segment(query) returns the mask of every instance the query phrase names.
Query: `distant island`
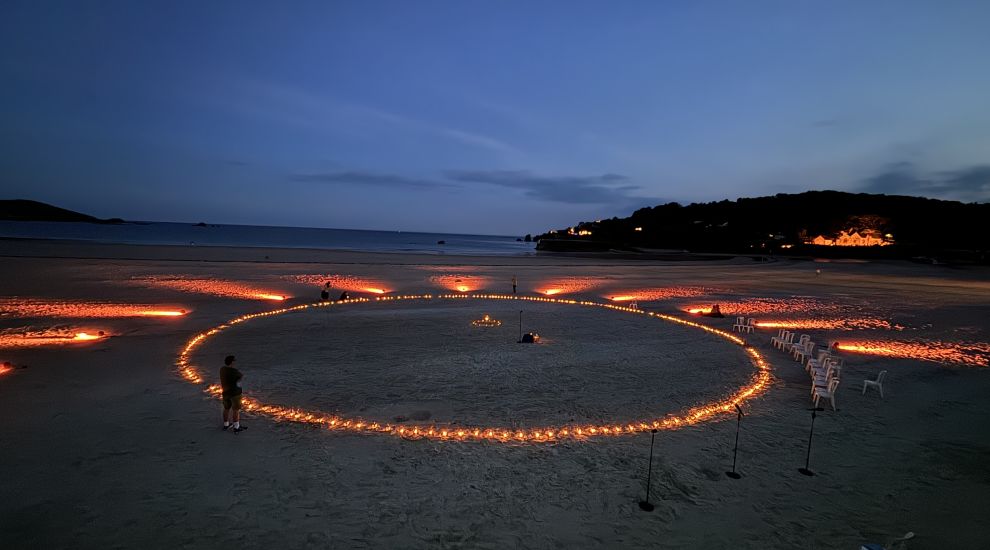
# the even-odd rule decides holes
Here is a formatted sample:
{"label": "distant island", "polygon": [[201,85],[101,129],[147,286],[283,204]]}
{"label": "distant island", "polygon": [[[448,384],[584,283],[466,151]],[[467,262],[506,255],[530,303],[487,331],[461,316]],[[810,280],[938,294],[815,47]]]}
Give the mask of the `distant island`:
{"label": "distant island", "polygon": [[718,252],[763,255],[917,259],[935,262],[945,260],[986,263],[990,260],[990,204],[958,202],[916,197],[831,191],[810,191],[802,193],[684,205],[672,203],[637,210],[629,217],[585,222],[539,235],[537,249],[548,251],[594,251],[611,250],[642,251],[656,249],[710,253]]}
{"label": "distant island", "polygon": [[117,218],[103,219],[36,201],[28,200],[0,200],[0,220],[11,221],[36,221],[59,222],[79,222],[105,224],[114,224],[125,223],[123,219]]}

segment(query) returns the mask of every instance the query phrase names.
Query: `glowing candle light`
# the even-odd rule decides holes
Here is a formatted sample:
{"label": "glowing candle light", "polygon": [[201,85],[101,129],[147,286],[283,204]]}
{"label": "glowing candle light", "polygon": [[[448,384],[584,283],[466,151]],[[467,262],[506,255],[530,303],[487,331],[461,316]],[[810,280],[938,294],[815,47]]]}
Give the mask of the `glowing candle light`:
{"label": "glowing candle light", "polygon": [[473,326],[490,327],[496,327],[502,325],[500,320],[493,319],[486,313],[482,318],[472,321]]}
{"label": "glowing candle light", "polygon": [[11,314],[18,317],[98,318],[119,318],[149,316],[181,316],[186,314],[186,309],[166,309],[159,306],[144,304],[127,304],[119,303],[54,300],[45,298],[19,297],[0,298],[0,312]]}
{"label": "glowing candle light", "polygon": [[172,310],[146,310],[139,313],[144,316],[172,317],[176,317],[186,315],[187,311],[183,310],[176,311]]}
{"label": "glowing candle light", "polygon": [[[425,438],[461,441],[472,440],[465,435],[470,433],[489,440],[507,442],[511,440],[541,442],[552,441],[560,438],[571,437],[581,440],[591,437],[618,436],[635,432],[635,425],[567,426],[529,431],[518,429],[511,431],[502,428],[480,426],[450,430],[437,426],[402,428],[382,427],[376,423],[368,423],[362,420],[340,419],[317,412],[311,412],[260,403],[246,395],[242,401],[245,409],[258,411],[279,420],[319,424],[330,428],[365,433],[389,433],[402,437]],[[720,415],[728,415],[732,407],[765,391],[770,382],[769,365],[758,351],[751,347],[743,347],[757,371],[752,380],[727,399],[690,410],[682,416],[672,415],[661,420],[650,420],[650,425],[657,429],[674,429],[704,421]],[[192,383],[201,384],[203,379],[190,361],[191,353],[210,336],[237,325],[254,319],[304,310],[313,307],[343,307],[373,301],[368,299],[359,298],[343,303],[334,304],[322,303],[306,304],[238,317],[191,338],[181,352],[176,365],[183,378]],[[643,313],[636,309],[594,302],[511,295],[458,295],[442,295],[439,299],[504,299],[597,307],[638,314]],[[741,346],[746,346],[743,340],[722,330],[663,314],[656,314],[649,317],[700,329]],[[432,300],[432,295],[400,295],[375,299],[414,300]],[[206,390],[214,396],[219,396],[219,386],[212,385]],[[646,426],[648,422],[639,422],[639,426]]]}
{"label": "glowing candle light", "polygon": [[938,363],[954,364],[985,367],[990,365],[990,343],[942,342],[881,341],[875,340],[849,341],[839,341],[837,348],[845,352],[900,358],[921,360]]}
{"label": "glowing candle light", "polygon": [[58,329],[47,329],[35,331],[20,331],[15,329],[0,331],[0,348],[19,348],[40,347],[58,345],[69,345],[105,339],[110,336],[104,331],[99,331],[95,334],[85,331],[81,331]]}
{"label": "glowing candle light", "polygon": [[282,301],[290,297],[284,294],[277,294],[266,289],[257,288],[241,282],[208,278],[200,278],[181,276],[152,276],[133,279],[129,284],[155,288],[164,288],[189,293],[203,294],[231,298]]}

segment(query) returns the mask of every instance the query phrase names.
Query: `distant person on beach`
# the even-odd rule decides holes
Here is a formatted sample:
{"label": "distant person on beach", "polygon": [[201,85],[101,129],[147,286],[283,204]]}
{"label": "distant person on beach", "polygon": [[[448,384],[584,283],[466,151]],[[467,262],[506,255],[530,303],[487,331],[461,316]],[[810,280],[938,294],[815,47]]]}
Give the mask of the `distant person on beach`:
{"label": "distant person on beach", "polygon": [[330,296],[330,284],[328,281],[326,284],[325,282],[325,286],[321,291],[320,296],[322,301],[328,301]]}
{"label": "distant person on beach", "polygon": [[233,431],[237,433],[247,429],[239,424],[239,415],[241,407],[241,398],[242,390],[240,382],[243,376],[241,372],[233,366],[236,359],[233,355],[228,355],[224,361],[225,365],[220,370],[220,377],[222,393],[223,413],[223,431],[231,427],[230,419],[232,415],[233,425]]}
{"label": "distant person on beach", "polygon": [[340,296],[339,299],[339,301],[349,300],[351,298],[350,297],[347,291],[343,291]]}
{"label": "distant person on beach", "polygon": [[512,293],[516,295],[517,287],[517,279],[515,275],[512,278]]}
{"label": "distant person on beach", "polygon": [[723,318],[724,316],[720,310],[719,304],[714,304],[711,309],[705,316],[716,318]]}

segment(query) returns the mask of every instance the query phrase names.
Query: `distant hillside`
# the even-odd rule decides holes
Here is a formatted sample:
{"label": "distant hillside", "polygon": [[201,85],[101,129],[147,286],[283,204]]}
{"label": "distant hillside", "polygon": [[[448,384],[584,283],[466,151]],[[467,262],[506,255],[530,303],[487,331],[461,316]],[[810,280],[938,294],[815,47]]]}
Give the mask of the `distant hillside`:
{"label": "distant hillside", "polygon": [[109,219],[102,219],[36,201],[26,200],[0,200],[0,220],[19,221],[43,221],[66,222],[113,223],[120,223],[124,221],[117,218]]}
{"label": "distant hillside", "polygon": [[[573,227],[550,232],[539,237],[550,242],[585,240],[610,243],[616,247],[656,248],[716,252],[834,255],[869,257],[910,257],[915,256],[950,257],[986,262],[990,245],[990,204],[965,203],[915,197],[849,193],[833,191],[810,191],[799,194],[779,194],[774,196],[682,205],[673,203],[638,210],[629,217],[580,223]],[[887,246],[817,246],[809,243],[818,236],[834,240],[843,232],[883,241]]]}

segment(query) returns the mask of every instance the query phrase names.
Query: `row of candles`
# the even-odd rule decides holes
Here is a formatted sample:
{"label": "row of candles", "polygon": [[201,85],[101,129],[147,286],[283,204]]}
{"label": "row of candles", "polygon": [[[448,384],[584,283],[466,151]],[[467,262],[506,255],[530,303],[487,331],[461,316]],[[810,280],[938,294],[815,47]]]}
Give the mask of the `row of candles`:
{"label": "row of candles", "polygon": [[[204,384],[203,376],[192,362],[192,354],[212,336],[248,321],[312,309],[376,302],[473,299],[486,300],[509,300],[595,307],[651,317],[699,329],[740,346],[748,356],[756,371],[749,383],[727,398],[691,409],[682,414],[634,422],[592,425],[571,425],[522,429],[496,426],[416,426],[374,422],[265,403],[247,396],[243,398],[242,405],[245,410],[266,415],[277,420],[313,424],[331,430],[365,433],[380,433],[406,438],[419,438],[447,440],[514,442],[540,442],[622,435],[653,429],[668,430],[698,423],[733,411],[735,406],[767,390],[771,379],[769,365],[757,349],[747,346],[743,339],[726,331],[693,321],[627,306],[592,301],[508,294],[420,294],[410,295],[377,296],[373,299],[357,298],[342,301],[305,304],[240,316],[195,336],[186,343],[177,360],[177,368],[183,379],[195,384]],[[205,391],[219,397],[220,386],[209,385]]]}

